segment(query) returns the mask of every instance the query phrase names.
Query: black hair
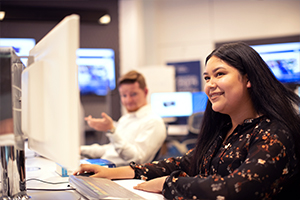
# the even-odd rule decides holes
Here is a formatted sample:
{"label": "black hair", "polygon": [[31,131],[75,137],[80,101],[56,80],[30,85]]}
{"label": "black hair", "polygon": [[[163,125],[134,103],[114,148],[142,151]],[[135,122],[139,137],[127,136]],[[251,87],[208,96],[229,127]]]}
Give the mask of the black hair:
{"label": "black hair", "polygon": [[[286,126],[293,136],[296,147],[296,155],[299,160],[300,158],[300,118],[295,106],[300,104],[300,98],[296,93],[278,81],[271,71],[268,66],[256,51],[248,45],[242,42],[224,44],[206,57],[206,64],[212,56],[216,56],[231,66],[235,68],[243,75],[247,74],[251,86],[248,90],[255,109],[258,114],[264,115],[273,120],[277,120]],[[191,173],[195,175],[199,173],[198,171],[202,158],[216,137],[220,134],[220,130],[223,126],[232,121],[228,115],[219,113],[212,110],[212,104],[208,100],[197,143],[194,154],[193,164],[191,168]]]}

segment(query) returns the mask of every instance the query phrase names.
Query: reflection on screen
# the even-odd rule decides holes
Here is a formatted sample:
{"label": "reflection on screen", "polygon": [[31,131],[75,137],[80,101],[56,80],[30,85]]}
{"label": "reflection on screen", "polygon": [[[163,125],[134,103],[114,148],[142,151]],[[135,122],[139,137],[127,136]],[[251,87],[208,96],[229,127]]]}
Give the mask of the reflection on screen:
{"label": "reflection on screen", "polygon": [[[35,39],[31,38],[0,38],[0,47],[13,47],[13,48],[18,56],[27,56],[29,55],[29,51],[34,47],[36,43]],[[27,66],[27,58],[22,58],[20,59],[25,66]]]}
{"label": "reflection on screen", "polygon": [[300,82],[300,42],[293,42],[291,43],[266,44],[262,45],[254,45],[252,46],[261,56],[268,65],[273,73],[279,81],[287,83],[293,83]]}
{"label": "reflection on screen", "polygon": [[114,52],[112,49],[92,48],[81,48],[77,50],[77,55],[78,75],[78,79],[80,91],[80,95],[87,95],[92,94],[101,96],[105,96],[109,91],[115,89],[116,85],[115,80],[115,67]]}

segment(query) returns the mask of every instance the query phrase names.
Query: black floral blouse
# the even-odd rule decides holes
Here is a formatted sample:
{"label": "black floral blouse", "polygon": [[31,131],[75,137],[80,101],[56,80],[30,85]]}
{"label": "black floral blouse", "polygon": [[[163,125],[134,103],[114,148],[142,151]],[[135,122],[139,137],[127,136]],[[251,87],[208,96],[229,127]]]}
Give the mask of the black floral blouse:
{"label": "black floral blouse", "polygon": [[292,136],[277,122],[273,122],[264,116],[256,119],[246,120],[243,124],[238,126],[225,142],[221,136],[216,139],[211,147],[205,155],[202,163],[198,170],[199,174],[196,176],[188,176],[189,169],[194,150],[190,150],[187,154],[181,157],[171,158],[142,165],[136,164],[132,162],[130,165],[135,171],[135,178],[140,179],[148,180],[162,176],[168,176],[165,182],[162,193],[168,199],[201,199],[232,200],[237,199],[241,200],[250,199],[274,199],[281,190],[285,188],[288,183],[299,171],[299,164],[295,155],[294,145]]}

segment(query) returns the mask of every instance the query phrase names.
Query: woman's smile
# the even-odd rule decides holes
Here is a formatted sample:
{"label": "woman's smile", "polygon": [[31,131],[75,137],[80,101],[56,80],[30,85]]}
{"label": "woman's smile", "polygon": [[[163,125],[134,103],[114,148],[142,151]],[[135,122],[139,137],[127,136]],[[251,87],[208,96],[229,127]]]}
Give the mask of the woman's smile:
{"label": "woman's smile", "polygon": [[223,92],[213,92],[209,94],[209,95],[210,100],[214,101],[212,100],[217,100],[218,98],[219,97],[225,93]]}

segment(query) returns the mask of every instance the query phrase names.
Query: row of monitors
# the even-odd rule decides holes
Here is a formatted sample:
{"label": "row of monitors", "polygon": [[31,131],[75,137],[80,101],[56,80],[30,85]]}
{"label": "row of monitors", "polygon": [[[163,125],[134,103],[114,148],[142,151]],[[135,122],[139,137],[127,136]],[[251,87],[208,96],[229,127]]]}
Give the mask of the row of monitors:
{"label": "row of monitors", "polygon": [[[79,67],[78,72],[78,77],[79,87],[81,95],[94,95],[105,96],[110,90],[114,90],[116,86],[115,73],[115,55],[113,49],[93,48],[82,48],[78,50],[77,57],[78,55],[77,63]],[[300,84],[300,42],[290,42],[288,43],[280,43],[257,45],[252,46],[262,57],[266,62],[278,80],[284,83],[293,83]],[[28,56],[29,52],[35,45],[35,40],[31,38],[0,38],[0,46],[13,46],[18,56]],[[21,58],[22,61],[26,66],[27,58]]]}
{"label": "row of monitors", "polygon": [[[115,57],[113,49],[91,48],[80,48],[77,52],[78,78],[79,88],[82,95],[89,94],[106,95],[109,90],[113,90],[116,86],[115,81]],[[190,116],[192,113],[205,111],[207,96],[202,92],[170,92],[168,93],[153,93],[151,96],[151,103],[152,107],[156,113],[163,117],[179,117]],[[18,56],[24,56],[21,60],[26,66],[28,53],[36,44],[35,40],[31,38],[0,38],[0,46],[12,46]]]}
{"label": "row of monitors", "polygon": [[[105,96],[110,90],[114,90],[116,86],[115,75],[115,54],[113,49],[103,48],[80,48],[77,52],[78,78],[79,87],[81,95],[92,95]],[[30,50],[34,47],[36,43],[35,39],[31,38],[0,38],[0,46],[5,47],[12,46],[18,56],[25,57],[20,59],[26,67],[27,64],[27,60],[26,56],[28,56]]]}

